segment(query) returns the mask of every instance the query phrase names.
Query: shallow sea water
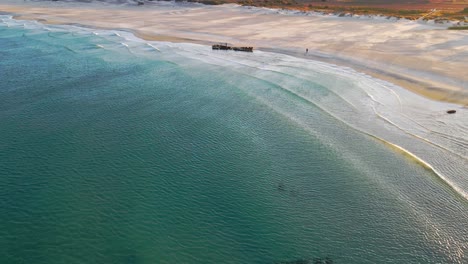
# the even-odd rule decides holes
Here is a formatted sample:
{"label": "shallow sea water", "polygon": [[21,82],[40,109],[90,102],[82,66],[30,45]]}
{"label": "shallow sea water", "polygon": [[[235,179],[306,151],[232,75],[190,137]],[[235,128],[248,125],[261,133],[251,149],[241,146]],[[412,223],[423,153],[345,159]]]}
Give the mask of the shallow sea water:
{"label": "shallow sea water", "polygon": [[[343,123],[342,108],[329,98],[342,98],[354,106],[360,94],[351,89],[338,93],[331,87],[360,85],[333,76],[333,70],[325,74],[306,68],[298,69],[288,64],[291,58],[267,53],[255,53],[253,63],[245,53],[211,53],[210,48],[192,44],[148,43],[134,39],[124,32],[91,30],[74,27],[45,26],[32,22],[17,21],[3,15],[0,25],[0,263],[278,263],[299,261],[345,263],[465,263],[468,259],[468,202],[432,171],[367,134],[378,128],[355,129],[360,124],[351,117]],[[313,103],[307,96],[317,99]]]}

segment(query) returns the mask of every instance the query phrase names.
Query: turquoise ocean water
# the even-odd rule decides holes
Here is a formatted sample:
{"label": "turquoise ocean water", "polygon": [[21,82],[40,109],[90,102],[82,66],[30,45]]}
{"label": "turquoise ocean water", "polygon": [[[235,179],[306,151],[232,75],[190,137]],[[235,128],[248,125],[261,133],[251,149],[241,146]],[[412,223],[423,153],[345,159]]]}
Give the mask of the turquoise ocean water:
{"label": "turquoise ocean water", "polygon": [[[265,70],[272,61],[279,61],[282,56],[265,53],[243,54],[226,53],[210,55],[210,47],[190,44],[148,43],[133,39],[124,32],[90,30],[77,27],[44,26],[37,23],[18,21],[3,15],[0,25],[0,263],[305,263],[468,263],[468,202],[432,171],[378,140],[347,125],[321,106],[306,99],[288,86],[303,86],[318,99],[336,95],[324,83],[349,85],[328,75],[309,72],[311,79],[298,78],[304,71],[290,66],[284,71]],[[248,62],[248,56],[260,56],[254,69]]]}

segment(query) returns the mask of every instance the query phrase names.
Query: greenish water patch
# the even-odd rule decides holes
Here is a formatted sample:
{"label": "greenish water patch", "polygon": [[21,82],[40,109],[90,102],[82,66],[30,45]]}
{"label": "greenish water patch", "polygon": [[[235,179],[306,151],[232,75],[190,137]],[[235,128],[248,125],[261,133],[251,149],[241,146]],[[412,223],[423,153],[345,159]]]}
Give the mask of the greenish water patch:
{"label": "greenish water patch", "polygon": [[[341,263],[463,263],[467,256],[455,256],[466,242],[466,205],[456,200],[428,176],[426,170],[340,123],[310,103],[275,85],[228,69],[163,52],[153,56],[140,56],[130,48],[102,37],[68,32],[50,32],[0,27],[0,217],[0,263],[311,263],[315,261]],[[305,112],[317,127],[329,127],[327,135],[316,134],[297,123]],[[259,100],[258,95],[271,96],[271,105]]]}

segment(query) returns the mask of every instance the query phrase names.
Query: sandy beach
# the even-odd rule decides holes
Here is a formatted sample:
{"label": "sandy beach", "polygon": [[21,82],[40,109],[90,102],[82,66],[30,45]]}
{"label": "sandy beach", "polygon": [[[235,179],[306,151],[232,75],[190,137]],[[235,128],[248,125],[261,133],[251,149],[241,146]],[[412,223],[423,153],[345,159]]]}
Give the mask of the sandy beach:
{"label": "sandy beach", "polygon": [[[75,3],[26,2],[24,3],[0,3],[0,11],[14,14],[17,19],[27,19],[56,24],[75,24],[98,28],[128,30],[140,37],[149,40],[206,43],[226,42],[236,45],[248,45],[260,49],[285,53],[351,67],[357,70],[396,84],[432,99],[460,104],[464,106],[468,105],[468,76],[466,72],[466,63],[468,59],[468,34],[464,31],[456,31],[446,30],[446,26],[428,23],[382,18],[384,17],[364,18],[327,16],[269,9],[243,7],[235,5],[209,6],[194,4],[157,3],[143,6],[133,6]],[[305,53],[306,47],[310,51]]]}

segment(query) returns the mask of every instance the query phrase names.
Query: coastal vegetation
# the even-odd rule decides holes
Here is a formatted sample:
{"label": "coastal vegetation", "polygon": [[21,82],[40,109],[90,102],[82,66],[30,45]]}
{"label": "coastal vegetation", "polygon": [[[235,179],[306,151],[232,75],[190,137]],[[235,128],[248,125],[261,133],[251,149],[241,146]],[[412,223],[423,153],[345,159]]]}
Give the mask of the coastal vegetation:
{"label": "coastal vegetation", "polygon": [[196,2],[209,5],[216,5],[228,3],[235,3],[246,6],[250,6],[307,11],[314,11],[323,13],[336,14],[341,16],[360,15],[377,15],[414,20],[418,19],[433,20],[437,23],[442,23],[446,21],[459,21],[468,23],[468,7],[465,5],[445,3],[446,4],[435,4],[430,1],[415,1],[409,4],[399,1],[379,1],[375,2],[363,1],[352,1],[341,2],[334,0],[175,0],[180,1]]}
{"label": "coastal vegetation", "polygon": [[468,30],[468,26],[452,26],[447,28],[450,30]]}

